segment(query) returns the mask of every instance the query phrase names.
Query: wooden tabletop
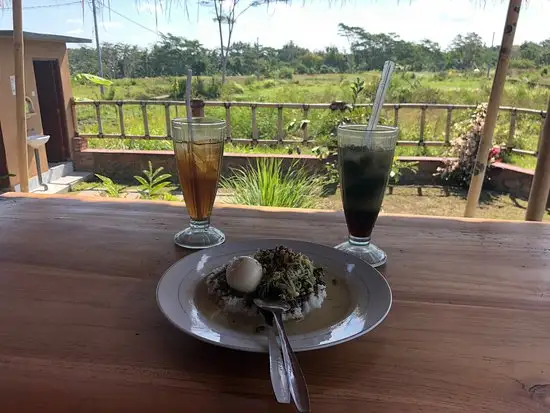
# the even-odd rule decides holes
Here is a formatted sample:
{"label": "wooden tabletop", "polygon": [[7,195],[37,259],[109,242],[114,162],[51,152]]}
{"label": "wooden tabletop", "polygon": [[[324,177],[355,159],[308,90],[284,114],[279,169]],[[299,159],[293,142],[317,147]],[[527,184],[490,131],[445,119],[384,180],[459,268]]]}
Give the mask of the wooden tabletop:
{"label": "wooden tabletop", "polygon": [[[156,307],[155,285],[165,270],[186,253],[172,244],[173,233],[186,225],[185,208],[174,203],[107,201],[12,195],[0,197],[0,413],[53,412],[58,413],[273,412],[293,412],[292,407],[276,404],[271,388],[266,356],[237,352],[202,343],[173,328]],[[394,413],[425,412],[466,413],[489,412],[524,413],[550,411],[550,224],[381,216],[373,238],[390,256],[384,271],[394,292],[394,305],[386,321],[374,331],[354,341],[328,349],[298,354],[311,392],[312,412],[357,412]],[[347,236],[343,216],[337,212],[252,209],[217,207],[213,222],[226,233],[228,240],[263,237],[284,237],[334,245]]]}

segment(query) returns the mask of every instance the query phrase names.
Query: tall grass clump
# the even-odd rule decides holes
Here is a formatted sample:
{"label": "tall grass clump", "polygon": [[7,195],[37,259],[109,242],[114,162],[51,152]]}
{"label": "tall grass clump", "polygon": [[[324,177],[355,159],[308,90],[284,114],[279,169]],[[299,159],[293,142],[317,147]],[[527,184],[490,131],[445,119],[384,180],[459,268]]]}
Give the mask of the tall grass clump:
{"label": "tall grass clump", "polygon": [[282,160],[274,158],[262,158],[256,161],[255,167],[251,165],[247,168],[237,168],[232,170],[233,174],[230,178],[222,179],[221,187],[231,192],[231,202],[237,204],[256,206],[285,207],[294,208],[314,208],[318,206],[318,202],[321,192],[322,184],[319,178],[312,175],[296,161],[286,170],[283,169]]}

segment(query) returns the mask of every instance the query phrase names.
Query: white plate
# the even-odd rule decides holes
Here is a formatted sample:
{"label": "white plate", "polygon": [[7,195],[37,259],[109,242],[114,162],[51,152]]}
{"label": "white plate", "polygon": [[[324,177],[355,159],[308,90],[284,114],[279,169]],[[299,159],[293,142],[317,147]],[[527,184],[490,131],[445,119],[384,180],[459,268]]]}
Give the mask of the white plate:
{"label": "white plate", "polygon": [[[382,275],[368,264],[357,258],[335,249],[317,244],[290,240],[274,240],[235,241],[213,248],[194,253],[182,259],[169,268],[159,281],[157,288],[157,300],[159,307],[164,314],[176,327],[201,340],[217,345],[233,349],[252,352],[267,352],[267,340],[265,334],[255,332],[253,327],[237,328],[219,317],[226,317],[222,313],[214,314],[206,310],[197,292],[203,289],[203,278],[214,269],[223,266],[233,257],[253,254],[259,249],[274,248],[280,244],[307,255],[317,265],[325,268],[327,275],[327,297],[320,310],[313,310],[305,319],[316,316],[316,311],[322,311],[331,297],[329,285],[347,286],[348,297],[338,311],[330,311],[332,319],[305,332],[298,331],[307,324],[289,326],[289,337],[294,351],[305,351],[333,346],[356,338],[373,329],[384,320],[390,309],[392,301],[390,286]],[[324,319],[318,316],[317,321]]]}

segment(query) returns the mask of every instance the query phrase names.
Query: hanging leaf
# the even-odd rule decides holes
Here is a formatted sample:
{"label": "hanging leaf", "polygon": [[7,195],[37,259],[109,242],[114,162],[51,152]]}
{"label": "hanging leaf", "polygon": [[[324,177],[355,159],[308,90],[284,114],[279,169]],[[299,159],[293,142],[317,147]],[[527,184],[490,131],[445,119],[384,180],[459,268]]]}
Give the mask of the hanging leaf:
{"label": "hanging leaf", "polygon": [[88,81],[94,84],[106,86],[110,86],[114,83],[112,81],[98,76],[86,73],[79,73],[74,76],[75,80],[79,81],[83,80]]}

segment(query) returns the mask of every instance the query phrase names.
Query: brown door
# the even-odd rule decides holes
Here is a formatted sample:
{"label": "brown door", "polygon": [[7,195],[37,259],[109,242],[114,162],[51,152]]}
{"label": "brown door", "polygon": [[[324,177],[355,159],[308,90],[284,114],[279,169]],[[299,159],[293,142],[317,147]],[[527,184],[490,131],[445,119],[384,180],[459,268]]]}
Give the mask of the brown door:
{"label": "brown door", "polygon": [[0,125],[0,189],[9,187],[9,183],[7,163],[3,138],[1,124]]}
{"label": "brown door", "polygon": [[57,60],[35,60],[33,63],[43,131],[45,135],[50,135],[50,139],[46,145],[46,150],[49,163],[66,161],[70,157],[68,141],[68,135],[66,117],[59,64]]}

